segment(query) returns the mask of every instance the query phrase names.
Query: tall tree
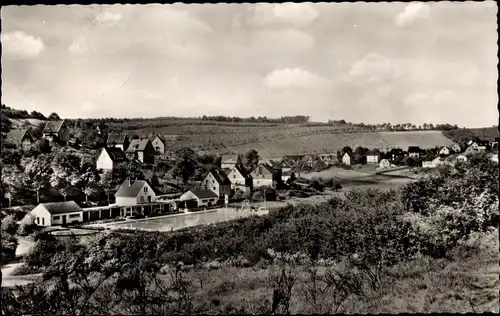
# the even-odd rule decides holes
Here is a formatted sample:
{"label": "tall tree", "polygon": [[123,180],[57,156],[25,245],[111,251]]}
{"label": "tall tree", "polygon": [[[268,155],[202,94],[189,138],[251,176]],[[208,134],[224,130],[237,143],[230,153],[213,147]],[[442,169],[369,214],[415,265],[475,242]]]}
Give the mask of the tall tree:
{"label": "tall tree", "polygon": [[173,176],[181,178],[185,185],[189,180],[195,173],[196,168],[197,164],[195,152],[189,148],[183,148],[179,150],[178,149],[177,153],[177,160],[173,170]]}
{"label": "tall tree", "polygon": [[100,180],[99,182],[107,197],[108,205],[110,201],[110,195],[114,193],[117,185],[116,179],[114,176],[112,171],[106,171],[100,176]]}
{"label": "tall tree", "polygon": [[36,193],[37,203],[40,203],[40,194],[41,190],[47,188],[50,184],[50,176],[52,172],[51,161],[51,157],[48,155],[41,155],[36,158],[30,158],[25,168],[23,183],[26,186]]}
{"label": "tall tree", "polygon": [[259,154],[256,149],[250,149],[245,153],[243,161],[243,166],[247,172],[250,172],[254,170],[258,165],[260,159]]}

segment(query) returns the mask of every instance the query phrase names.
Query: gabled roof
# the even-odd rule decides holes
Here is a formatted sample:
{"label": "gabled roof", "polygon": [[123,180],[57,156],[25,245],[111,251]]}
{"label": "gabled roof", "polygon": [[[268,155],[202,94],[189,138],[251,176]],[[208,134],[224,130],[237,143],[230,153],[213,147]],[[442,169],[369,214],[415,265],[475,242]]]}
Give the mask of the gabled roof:
{"label": "gabled roof", "polygon": [[124,144],[125,141],[128,136],[126,133],[122,134],[118,133],[110,133],[108,136],[107,143],[108,145],[113,144]]}
{"label": "gabled roof", "polygon": [[237,163],[238,161],[239,155],[223,155],[221,158],[221,162],[224,163]]}
{"label": "gabled roof", "polygon": [[78,204],[73,201],[69,201],[65,202],[42,203],[41,204],[51,215],[59,214],[76,212],[80,212],[83,210],[82,209]]}
{"label": "gabled roof", "polygon": [[231,173],[233,169],[237,170],[244,178],[251,178],[251,177],[244,169],[239,166],[235,166],[235,167],[228,170],[231,170],[227,173],[225,174],[229,175],[230,171]]}
{"label": "gabled roof", "polygon": [[366,155],[369,156],[379,156],[381,154],[379,150],[378,149],[375,149],[368,151]]}
{"label": "gabled roof", "polygon": [[286,155],[282,157],[284,158],[283,159],[288,161],[292,163],[295,163],[301,160],[305,155]]}
{"label": "gabled roof", "polygon": [[43,133],[56,133],[60,130],[64,123],[64,120],[60,120],[56,121],[50,121],[46,122],[45,126],[43,130]]}
{"label": "gabled roof", "polygon": [[217,169],[215,168],[207,172],[206,176],[204,177],[205,179],[208,174],[212,174],[212,175],[218,183],[220,185],[230,185],[231,183],[229,179],[225,173],[220,169]]}
{"label": "gabled roof", "polygon": [[190,190],[190,192],[200,199],[213,198],[218,198],[217,194],[210,190]]}
{"label": "gabled roof", "polygon": [[130,143],[126,151],[128,153],[132,153],[138,151],[143,151],[145,150],[148,143],[150,143],[151,142],[147,139],[133,139]]}
{"label": "gabled roof", "polygon": [[263,167],[271,173],[274,173],[273,167],[265,163],[259,163],[258,165],[253,171],[257,170],[259,167]]}
{"label": "gabled roof", "polygon": [[165,144],[165,141],[163,137],[157,134],[156,134],[152,136],[148,139],[152,142],[157,138],[163,143]]}
{"label": "gabled roof", "polygon": [[29,134],[29,129],[16,129],[9,131],[6,136],[6,142],[12,143],[21,144],[21,143],[25,136],[32,138],[30,132]]}
{"label": "gabled roof", "polygon": [[271,159],[260,159],[259,162],[259,164],[265,164],[272,168],[274,168],[279,162],[276,161]]}
{"label": "gabled roof", "polygon": [[403,153],[403,150],[400,148],[393,148],[388,152],[393,153]]}
{"label": "gabled roof", "polygon": [[348,152],[345,152],[342,156],[343,158],[346,154],[347,155],[350,157],[353,155]]}
{"label": "gabled roof", "polygon": [[105,150],[108,154],[113,162],[120,162],[127,161],[127,158],[125,154],[121,148],[113,147],[104,147],[103,150]]}
{"label": "gabled roof", "polygon": [[223,168],[221,169],[226,175],[230,175],[229,174],[232,170],[232,168]]}
{"label": "gabled roof", "polygon": [[145,183],[148,183],[148,184],[151,188],[153,187],[145,180],[134,180],[136,181],[130,180],[125,180],[115,194],[115,197],[137,197],[138,194],[143,187]]}

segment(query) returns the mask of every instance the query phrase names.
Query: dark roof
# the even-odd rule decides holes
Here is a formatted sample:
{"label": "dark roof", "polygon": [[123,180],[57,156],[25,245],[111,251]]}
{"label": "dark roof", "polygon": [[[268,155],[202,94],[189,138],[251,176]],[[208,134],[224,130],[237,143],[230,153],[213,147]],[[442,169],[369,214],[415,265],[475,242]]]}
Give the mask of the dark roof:
{"label": "dark roof", "polygon": [[120,162],[127,161],[127,156],[126,158],[125,154],[121,148],[113,147],[107,147],[103,148],[108,154],[114,163],[115,162]]}
{"label": "dark roof", "polygon": [[420,152],[421,150],[419,146],[409,146],[408,148],[408,152]]}
{"label": "dark roof", "polygon": [[123,144],[128,136],[125,132],[125,134],[115,133],[110,133],[108,136],[107,142],[108,146],[110,144]]}
{"label": "dark roof", "polygon": [[210,190],[190,190],[195,196],[201,199],[208,198],[218,198],[217,194]]}
{"label": "dark roof", "polygon": [[147,139],[133,139],[126,150],[128,153],[139,151],[144,151],[148,143],[150,143],[151,142]]}
{"label": "dark roof", "polygon": [[69,201],[65,202],[61,202],[45,203],[41,203],[42,206],[52,215],[65,213],[80,212],[82,211],[82,209],[78,204],[73,201]]}
{"label": "dark roof", "polygon": [[9,131],[6,136],[6,142],[21,144],[22,141],[26,135],[31,138],[31,136],[29,133],[29,129],[15,129],[10,131]]}
{"label": "dark roof", "polygon": [[400,148],[393,148],[388,152],[393,153],[403,153],[403,150]]}
{"label": "dark roof", "polygon": [[129,180],[125,180],[115,194],[115,197],[136,197],[146,182],[151,187],[147,181],[145,180]]}
{"label": "dark roof", "polygon": [[211,170],[207,173],[207,176],[210,172],[211,173],[217,182],[221,185],[227,185],[231,184],[231,183],[226,174],[220,169],[217,169],[215,168]]}
{"label": "dark roof", "polygon": [[381,154],[379,150],[377,149],[372,150],[368,151],[366,155],[369,156],[379,155]]}
{"label": "dark roof", "polygon": [[60,120],[58,121],[50,121],[46,122],[43,132],[44,133],[58,133],[62,126],[63,126],[64,120]]}

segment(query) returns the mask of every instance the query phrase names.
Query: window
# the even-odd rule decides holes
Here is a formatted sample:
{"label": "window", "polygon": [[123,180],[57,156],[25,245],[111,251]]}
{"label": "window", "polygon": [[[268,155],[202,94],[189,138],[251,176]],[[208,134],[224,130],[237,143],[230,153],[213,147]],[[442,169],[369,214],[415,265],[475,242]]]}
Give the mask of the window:
{"label": "window", "polygon": [[60,220],[60,216],[55,216],[54,215],[53,220]]}
{"label": "window", "polygon": [[140,203],[144,203],[144,198],[142,195],[140,198]]}
{"label": "window", "polygon": [[71,214],[67,217],[72,218],[79,218],[80,216],[80,214]]}
{"label": "window", "polygon": [[216,187],[213,187],[213,190],[216,190]]}
{"label": "window", "polygon": [[235,173],[233,176],[233,179],[237,178],[236,177]]}
{"label": "window", "polygon": [[259,167],[259,169],[258,173],[260,174],[264,173],[262,171],[262,167]]}
{"label": "window", "polygon": [[45,225],[45,218],[42,218],[42,225]]}
{"label": "window", "polygon": [[144,192],[148,192],[148,187],[146,187],[148,186],[144,187]]}
{"label": "window", "polygon": [[37,220],[37,224],[40,224],[40,218],[38,217],[35,219]]}
{"label": "window", "polygon": [[212,183],[215,183],[214,179],[213,181],[212,179]]}

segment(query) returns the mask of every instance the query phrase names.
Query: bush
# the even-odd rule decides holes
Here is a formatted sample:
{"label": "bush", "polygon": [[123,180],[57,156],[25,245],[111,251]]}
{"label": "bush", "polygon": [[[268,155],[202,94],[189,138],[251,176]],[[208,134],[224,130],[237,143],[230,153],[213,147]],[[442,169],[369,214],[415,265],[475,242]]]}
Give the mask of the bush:
{"label": "bush", "polygon": [[11,215],[7,215],[6,217],[2,219],[1,227],[1,231],[4,233],[10,234],[11,235],[15,235],[17,231],[18,227],[15,217],[12,213]]}
{"label": "bush", "polygon": [[18,242],[16,238],[11,235],[2,235],[1,246],[1,264],[5,264],[15,259],[16,255],[16,251],[18,244]]}

